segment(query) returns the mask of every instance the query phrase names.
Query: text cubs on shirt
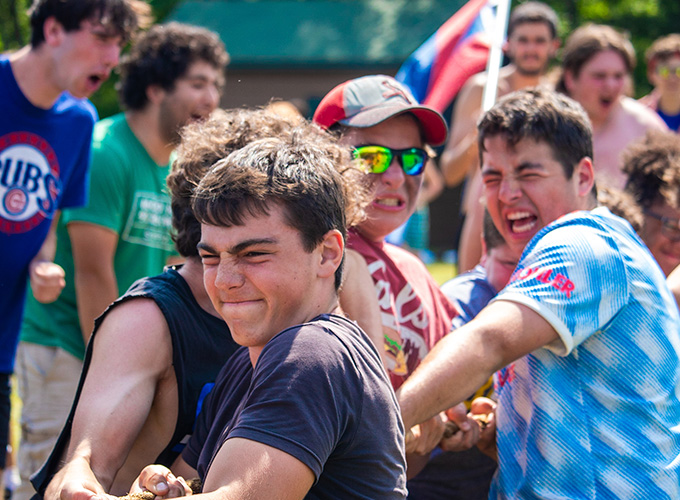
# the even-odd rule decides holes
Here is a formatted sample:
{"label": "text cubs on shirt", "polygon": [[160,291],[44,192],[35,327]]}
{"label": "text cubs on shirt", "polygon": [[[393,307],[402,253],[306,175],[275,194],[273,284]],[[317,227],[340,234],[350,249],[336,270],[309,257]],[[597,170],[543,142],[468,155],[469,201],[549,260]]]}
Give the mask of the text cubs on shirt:
{"label": "text cubs on shirt", "polygon": [[11,234],[23,233],[35,227],[45,219],[51,219],[57,207],[57,201],[61,188],[57,157],[51,146],[39,136],[29,132],[13,132],[0,137],[0,231]]}

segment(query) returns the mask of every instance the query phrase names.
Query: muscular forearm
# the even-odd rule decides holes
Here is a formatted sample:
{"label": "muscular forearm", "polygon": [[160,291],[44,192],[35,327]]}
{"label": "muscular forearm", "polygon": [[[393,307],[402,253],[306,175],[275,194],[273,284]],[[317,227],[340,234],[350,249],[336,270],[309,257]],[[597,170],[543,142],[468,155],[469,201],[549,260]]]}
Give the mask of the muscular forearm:
{"label": "muscular forearm", "polygon": [[496,370],[502,366],[501,362],[493,361],[498,358],[479,339],[480,332],[476,331],[470,323],[443,338],[427,356],[417,369],[402,386],[398,392],[400,406],[405,427],[409,428],[430,418],[434,415],[463,401],[486,381]]}
{"label": "muscular forearm", "polygon": [[106,308],[112,302],[118,297],[118,288],[116,279],[113,269],[104,269],[103,267],[95,271],[90,271],[86,270],[76,271],[75,278],[76,295],[79,319],[85,344],[88,342],[94,326],[94,321]]}

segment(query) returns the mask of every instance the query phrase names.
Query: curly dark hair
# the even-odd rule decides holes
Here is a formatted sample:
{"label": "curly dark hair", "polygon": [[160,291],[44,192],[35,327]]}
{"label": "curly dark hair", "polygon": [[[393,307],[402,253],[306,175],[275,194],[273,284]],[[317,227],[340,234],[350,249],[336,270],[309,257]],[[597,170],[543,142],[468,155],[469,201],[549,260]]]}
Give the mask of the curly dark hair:
{"label": "curly dark hair", "polygon": [[212,165],[232,152],[243,147],[253,141],[264,137],[286,135],[297,125],[296,121],[285,119],[261,109],[235,109],[227,111],[216,109],[207,120],[191,123],[185,126],[180,133],[181,138],[167,183],[171,196],[173,223],[175,234],[173,238],[180,254],[184,256],[198,256],[196,246],[200,240],[201,234],[200,224],[194,216],[191,207],[191,198],[195,188]]}
{"label": "curly dark hair", "polygon": [[149,4],[141,0],[35,0],[28,11],[31,27],[31,47],[36,48],[45,41],[43,27],[46,20],[50,17],[54,17],[64,28],[67,32],[79,30],[82,22],[87,20],[96,21],[107,27],[115,34],[121,36],[123,43],[127,43],[138,28],[146,28],[151,22],[151,10]]}
{"label": "curly dark hair", "polygon": [[680,206],[680,135],[670,131],[650,130],[642,139],[629,146],[625,151],[623,157],[624,164],[623,171],[629,176],[624,190],[633,196],[636,201],[643,209],[647,209],[657,202],[662,202],[674,207]]}
{"label": "curly dark hair", "polygon": [[607,207],[612,213],[621,217],[628,221],[636,232],[639,233],[643,226],[644,218],[642,210],[640,206],[632,195],[628,192],[609,186],[603,186],[598,189],[598,204]]}
{"label": "curly dark hair", "polygon": [[186,74],[190,65],[197,61],[204,61],[223,73],[229,60],[225,47],[217,34],[204,28],[174,22],[154,26],[136,40],[129,53],[123,59],[119,67],[121,77],[117,88],[121,102],[125,108],[133,110],[143,109],[148,102],[147,90],[150,85],[157,85],[167,91],[172,91],[177,80]]}

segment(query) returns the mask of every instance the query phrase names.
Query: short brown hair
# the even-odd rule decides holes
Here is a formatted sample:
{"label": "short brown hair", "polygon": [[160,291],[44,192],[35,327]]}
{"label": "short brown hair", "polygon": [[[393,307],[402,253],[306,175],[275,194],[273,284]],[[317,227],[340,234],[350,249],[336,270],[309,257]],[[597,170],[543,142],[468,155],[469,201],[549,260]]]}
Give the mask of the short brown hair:
{"label": "short brown hair", "polygon": [[544,3],[535,1],[530,1],[519,5],[512,10],[508,23],[507,36],[509,39],[514,30],[520,25],[527,23],[542,23],[548,26],[553,39],[557,37],[557,33],[559,21],[557,15],[553,9]]}
{"label": "short brown hair", "polygon": [[562,54],[561,74],[556,86],[558,91],[568,95],[568,91],[565,84],[565,73],[570,72],[577,79],[581,70],[588,61],[600,52],[611,50],[619,54],[623,60],[629,74],[636,66],[636,58],[634,49],[628,37],[610,26],[589,23],[575,30],[566,41]]}
{"label": "short brown hair", "polygon": [[480,158],[480,165],[483,165],[482,156],[485,151],[484,142],[487,138],[500,135],[505,137],[509,146],[514,146],[523,139],[530,139],[546,143],[551,149],[555,158],[562,166],[567,179],[572,178],[574,167],[585,157],[593,158],[592,129],[587,114],[580,104],[568,97],[543,87],[520,90],[507,95],[483,115],[478,125],[479,133],[478,137]]}
{"label": "short brown hair", "polygon": [[[192,206],[196,218],[202,223],[226,227],[243,224],[244,216],[268,214],[272,204],[279,204],[284,207],[289,225],[300,232],[303,246],[309,252],[316,248],[328,231],[336,229],[345,237],[347,227],[360,220],[369,196],[357,187],[360,183],[352,177],[364,175],[363,171],[352,163],[348,148],[341,145],[331,136],[314,125],[306,123],[283,137],[270,137],[254,141],[217,162],[201,180],[195,191]],[[335,273],[335,285],[338,289],[342,280],[342,264]]]}
{"label": "short brown hair", "polygon": [[625,150],[623,157],[624,164],[623,170],[628,176],[625,190],[633,196],[638,204],[645,210],[657,202],[663,202],[674,207],[680,207],[680,135],[670,131],[649,130],[642,139],[634,143]]}

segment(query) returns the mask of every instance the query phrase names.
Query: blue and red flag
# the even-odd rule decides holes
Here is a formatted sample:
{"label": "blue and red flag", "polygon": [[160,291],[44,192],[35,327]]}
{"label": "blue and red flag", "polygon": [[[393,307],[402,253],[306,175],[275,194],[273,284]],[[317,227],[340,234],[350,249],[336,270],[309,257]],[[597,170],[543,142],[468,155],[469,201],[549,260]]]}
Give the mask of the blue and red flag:
{"label": "blue and red flag", "polygon": [[441,113],[445,111],[467,79],[476,73],[483,71],[486,67],[491,44],[491,32],[495,15],[490,0],[469,0],[405,61],[397,73],[395,78],[409,87],[418,101],[435,109]]}

